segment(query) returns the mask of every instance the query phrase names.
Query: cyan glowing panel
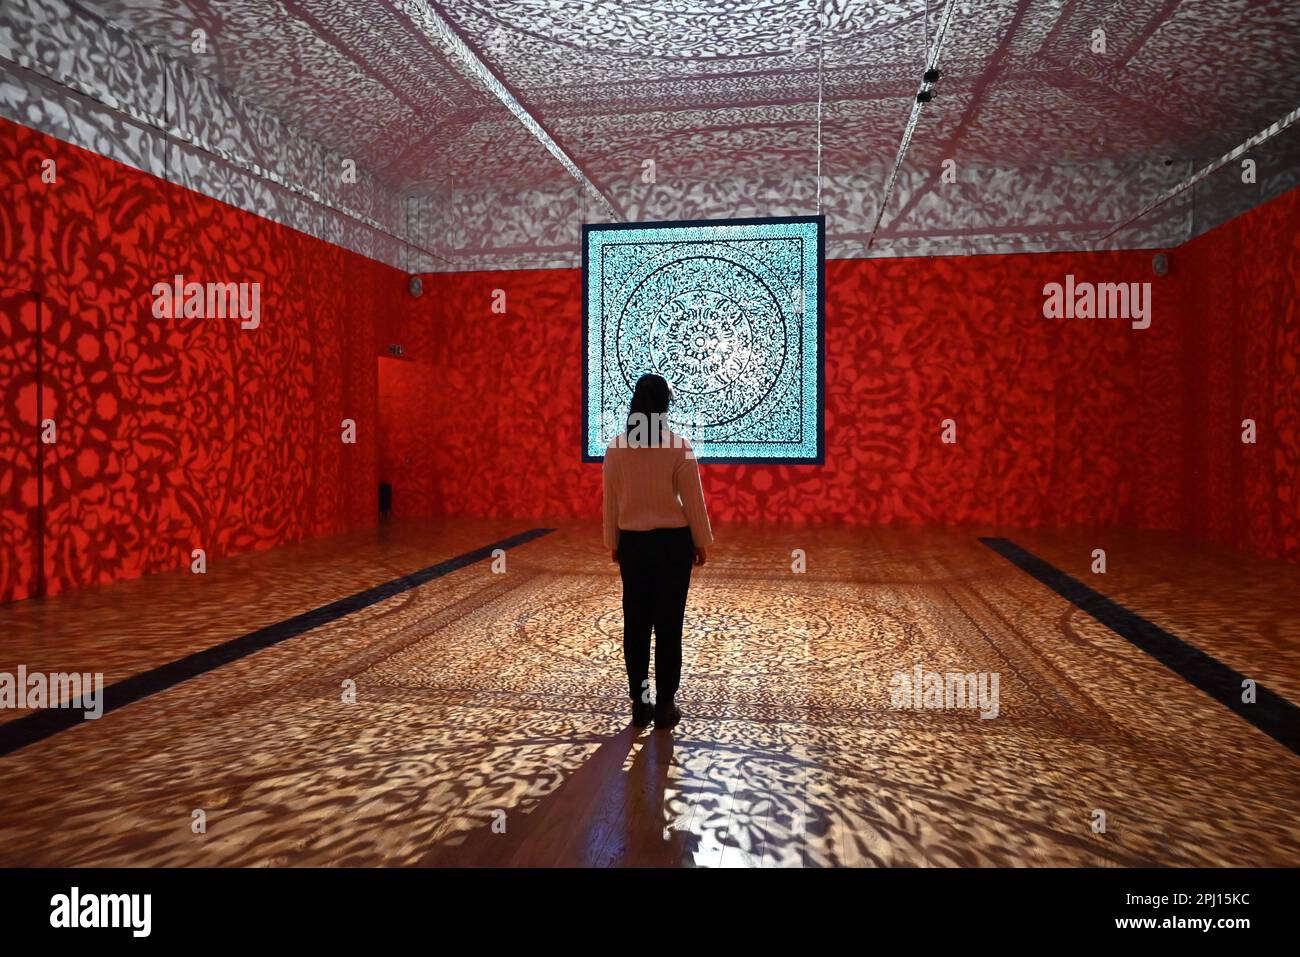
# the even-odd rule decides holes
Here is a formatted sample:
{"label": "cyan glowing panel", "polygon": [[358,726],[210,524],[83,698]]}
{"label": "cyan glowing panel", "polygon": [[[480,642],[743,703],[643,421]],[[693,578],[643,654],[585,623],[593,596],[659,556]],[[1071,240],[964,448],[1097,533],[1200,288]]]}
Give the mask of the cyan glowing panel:
{"label": "cyan glowing panel", "polygon": [[822,349],[824,217],[584,226],[584,460],[600,460],[610,440],[623,431],[634,384],[643,373],[657,372],[672,384],[675,397],[669,412],[670,427],[689,438],[701,460],[744,462],[822,462]]}

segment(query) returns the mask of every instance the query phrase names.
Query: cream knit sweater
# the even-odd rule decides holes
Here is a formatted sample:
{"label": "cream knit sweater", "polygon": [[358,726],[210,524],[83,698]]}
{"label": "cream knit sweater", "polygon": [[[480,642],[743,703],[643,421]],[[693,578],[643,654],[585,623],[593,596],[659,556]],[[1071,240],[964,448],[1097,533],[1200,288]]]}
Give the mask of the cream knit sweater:
{"label": "cream knit sweater", "polygon": [[604,459],[604,544],[612,550],[618,548],[618,530],[642,530],[689,527],[695,547],[707,547],[713,540],[697,463],[688,440],[666,430],[658,447],[629,447],[625,435],[608,446]]}

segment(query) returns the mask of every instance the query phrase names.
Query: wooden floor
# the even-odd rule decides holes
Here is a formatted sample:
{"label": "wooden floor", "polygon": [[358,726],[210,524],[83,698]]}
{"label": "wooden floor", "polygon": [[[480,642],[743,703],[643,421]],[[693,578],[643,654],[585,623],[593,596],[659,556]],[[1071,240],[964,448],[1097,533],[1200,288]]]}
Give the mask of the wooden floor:
{"label": "wooden floor", "polygon": [[[0,865],[684,865],[689,866],[1300,865],[1300,758],[977,541],[986,530],[723,529],[688,603],[681,724],[673,733],[631,730],[624,696],[618,578],[593,524],[561,523],[553,533],[509,551],[504,575],[481,561],[0,758]],[[114,682],[542,523],[512,520],[403,525],[212,563],[206,577],[179,573],[0,609],[0,671],[101,671]],[[1152,534],[997,532],[1288,699],[1300,703],[1300,571]],[[1000,674],[999,716],[989,721],[968,710],[891,709],[890,677],[925,669]],[[1108,574],[1090,574],[1091,549],[1107,549]],[[791,573],[792,549],[807,552],[807,573]],[[207,833],[191,832],[196,809],[206,813]],[[341,700],[346,681],[356,682],[356,704]],[[1106,833],[1093,833],[1096,810],[1106,813]]]}

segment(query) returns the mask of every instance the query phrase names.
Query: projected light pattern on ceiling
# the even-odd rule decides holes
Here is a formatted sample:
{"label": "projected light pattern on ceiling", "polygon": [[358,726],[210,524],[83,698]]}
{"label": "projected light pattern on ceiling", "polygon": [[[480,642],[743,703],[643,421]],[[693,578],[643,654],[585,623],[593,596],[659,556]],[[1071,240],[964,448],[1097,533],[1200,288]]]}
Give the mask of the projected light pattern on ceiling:
{"label": "projected light pattern on ceiling", "polygon": [[669,410],[669,427],[690,439],[699,458],[716,462],[822,462],[822,385],[821,381],[824,244],[824,217],[795,217],[774,219],[584,226],[584,460],[600,460],[609,442],[623,430],[635,381],[646,372],[659,373],[673,385],[675,399]]}

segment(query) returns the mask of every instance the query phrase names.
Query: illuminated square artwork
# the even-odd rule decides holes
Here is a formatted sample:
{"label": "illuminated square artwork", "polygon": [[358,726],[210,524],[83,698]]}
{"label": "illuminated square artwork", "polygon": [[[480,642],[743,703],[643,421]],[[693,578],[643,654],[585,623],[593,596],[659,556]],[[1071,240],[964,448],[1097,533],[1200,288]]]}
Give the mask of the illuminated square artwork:
{"label": "illuminated square artwork", "polygon": [[822,463],[824,217],[783,218],[584,226],[583,263],[584,312],[584,461],[600,461],[610,440],[623,431],[635,381],[645,372],[659,373],[672,385],[675,399],[669,410],[669,427],[690,439],[701,461]]}

